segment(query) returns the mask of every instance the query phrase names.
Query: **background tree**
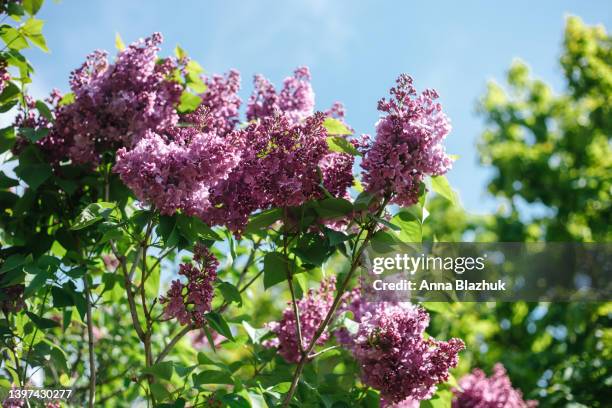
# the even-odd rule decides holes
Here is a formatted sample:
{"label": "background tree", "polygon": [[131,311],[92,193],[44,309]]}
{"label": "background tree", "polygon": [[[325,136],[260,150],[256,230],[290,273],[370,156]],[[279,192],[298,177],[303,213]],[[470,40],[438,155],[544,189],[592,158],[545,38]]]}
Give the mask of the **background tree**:
{"label": "background tree", "polygon": [[[562,93],[555,93],[546,83],[532,78],[525,63],[517,61],[510,68],[505,86],[491,81],[477,108],[487,124],[479,145],[481,162],[493,169],[494,175],[487,189],[499,201],[499,209],[494,215],[470,215],[437,196],[428,205],[435,222],[425,223],[425,238],[443,241],[460,241],[466,238],[477,242],[566,241],[608,242],[611,236],[612,150],[612,111],[612,40],[602,26],[588,27],[576,16],[567,19],[560,62],[567,86]],[[485,367],[490,371],[496,361],[503,361],[513,381],[531,398],[539,399],[541,406],[602,406],[602,401],[610,401],[612,337],[610,303],[518,303],[441,305],[434,322],[443,333],[448,330],[449,335],[460,336],[476,346],[467,351],[462,363]],[[451,316],[459,320],[450,324]]]}

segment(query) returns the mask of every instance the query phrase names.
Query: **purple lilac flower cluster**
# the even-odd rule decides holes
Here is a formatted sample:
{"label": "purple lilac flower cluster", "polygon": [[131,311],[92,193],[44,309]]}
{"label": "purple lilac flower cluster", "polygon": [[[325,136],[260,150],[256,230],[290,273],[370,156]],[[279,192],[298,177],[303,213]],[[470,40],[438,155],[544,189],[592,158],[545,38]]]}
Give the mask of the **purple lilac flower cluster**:
{"label": "purple lilac flower cluster", "polygon": [[142,139],[130,150],[123,148],[117,151],[117,161],[114,169],[141,200],[153,203],[162,214],[172,214],[178,209],[204,214],[210,207],[208,197],[210,187],[225,179],[229,171],[234,168],[240,158],[236,148],[214,133],[196,133],[190,137],[189,143],[169,141],[158,134],[147,131]]}
{"label": "purple lilac flower cluster", "polygon": [[531,400],[523,401],[523,396],[520,390],[513,388],[510,380],[503,365],[499,363],[494,366],[492,376],[487,378],[486,374],[480,369],[474,369],[473,372],[465,376],[459,380],[460,389],[453,389],[454,393],[453,408],[533,408],[538,406],[537,401]]}
{"label": "purple lilac flower cluster", "polygon": [[378,110],[386,115],[376,124],[376,138],[366,150],[362,165],[364,170],[363,179],[366,191],[376,195],[391,195],[391,202],[403,206],[410,206],[418,201],[419,185],[426,175],[442,175],[450,169],[452,161],[446,154],[442,142],[451,129],[447,116],[442,112],[441,105],[434,101],[439,97],[434,90],[427,90],[418,95],[409,76],[403,74],[397,80],[397,86],[390,90],[391,100],[381,99],[378,104]]}
{"label": "purple lilac flower cluster", "polygon": [[164,305],[164,309],[165,315],[169,318],[176,318],[182,325],[193,324],[200,327],[205,323],[205,314],[210,311],[214,290],[213,284],[217,276],[216,271],[219,263],[215,256],[204,246],[196,244],[193,258],[197,265],[191,263],[185,264],[181,264],[179,274],[185,276],[187,279],[186,285],[179,280],[172,281],[171,286],[166,295],[160,298],[160,303]]}
{"label": "purple lilac flower cluster", "polygon": [[264,77],[260,75],[256,75],[254,81],[254,91],[249,100],[247,108],[247,120],[251,121],[268,117],[272,117],[281,113],[287,117],[291,123],[297,123],[314,113],[314,93],[310,81],[311,77],[308,67],[301,67],[296,69],[293,76],[285,79],[282,90],[278,93],[273,85]]}
{"label": "purple lilac flower cluster", "polygon": [[0,94],[5,89],[9,82],[11,78],[9,73],[7,69],[7,66],[6,61],[0,60]]}
{"label": "purple lilac flower cluster", "polygon": [[357,333],[351,336],[346,332],[337,333],[339,341],[351,350],[360,367],[364,384],[379,390],[387,407],[398,403],[407,404],[430,398],[436,390],[436,385],[448,380],[449,370],[457,365],[459,352],[464,348],[464,343],[458,339],[452,339],[447,342],[424,338],[423,334],[429,323],[429,316],[423,308],[409,303],[380,303],[362,304],[352,291],[345,300],[344,310],[351,310],[359,324]]}
{"label": "purple lilac flower cluster", "polygon": [[55,111],[55,124],[43,144],[50,156],[56,160],[70,159],[75,163],[94,165],[100,162],[102,154],[106,151],[113,151],[122,147],[131,147],[149,131],[160,131],[176,124],[179,118],[176,109],[182,90],[180,84],[170,79],[170,75],[177,67],[177,62],[171,59],[158,60],[157,54],[162,38],[161,34],[155,33],[151,37],[135,42],[119,53],[114,63],[110,63],[105,51],[97,51],[88,56],[86,62],[71,74],[70,86],[74,96],[74,102],[57,107]]}
{"label": "purple lilac flower cluster", "polygon": [[[322,281],[317,291],[309,290],[306,296],[297,302],[300,318],[300,325],[303,343],[303,347],[306,348],[312,340],[317,329],[325,317],[331,307],[334,297],[336,279],[333,277]],[[297,334],[295,314],[292,307],[290,305],[284,310],[282,319],[278,322],[269,323],[267,327],[278,336],[264,343],[265,346],[278,348],[279,353],[288,363],[297,363],[301,357]],[[316,343],[318,346],[324,344],[329,338],[329,332],[324,332],[319,338]]]}
{"label": "purple lilac flower cluster", "polygon": [[[256,77],[256,89],[247,106],[247,116],[252,122],[244,128],[237,129],[240,100],[238,95],[240,76],[235,70],[224,76],[214,76],[206,80],[209,89],[202,95],[202,104],[194,112],[181,117],[181,122],[189,126],[172,126],[163,132],[147,130],[133,148],[123,148],[118,151],[115,170],[140,200],[154,204],[162,213],[169,214],[179,210],[199,217],[211,225],[226,225],[238,235],[242,232],[251,213],[273,207],[296,206],[324,195],[323,187],[333,195],[343,197],[353,181],[352,171],[353,157],[347,154],[330,152],[326,142],[327,132],[323,125],[325,114],[313,112],[314,100],[308,68],[298,68],[292,77],[286,79],[282,90],[277,93],[273,86],[262,77]],[[336,105],[335,112],[343,113],[340,105]]]}

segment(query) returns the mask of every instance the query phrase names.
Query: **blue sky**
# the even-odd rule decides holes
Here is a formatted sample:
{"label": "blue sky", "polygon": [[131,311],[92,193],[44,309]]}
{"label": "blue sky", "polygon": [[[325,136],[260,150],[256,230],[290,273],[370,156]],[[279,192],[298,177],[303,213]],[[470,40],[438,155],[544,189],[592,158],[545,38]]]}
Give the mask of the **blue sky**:
{"label": "blue sky", "polygon": [[448,1],[444,2],[319,0],[285,1],[262,0],[176,1],[101,1],[63,0],[58,4],[48,0],[39,16],[47,21],[45,31],[51,55],[33,52],[29,55],[37,70],[32,92],[39,97],[54,87],[66,90],[69,72],[82,63],[85,55],[95,49],[113,50],[115,32],[127,43],[156,31],[162,32],[165,38],[162,54],[169,55],[178,43],[209,72],[222,72],[234,67],[243,74],[243,98],[250,94],[252,74],[262,73],[278,84],[298,66],[307,65],[311,68],[318,109],[326,109],[334,100],[342,101],[347,108],[348,122],[360,133],[372,133],[377,118],[376,103],[387,91],[399,73],[406,72],[414,77],[418,89],[433,88],[438,90],[445,110],[452,120],[454,130],[447,140],[447,150],[461,157],[447,177],[460,193],[463,204],[471,212],[488,212],[495,208],[494,201],[486,198],[484,191],[490,172],[478,165],[475,143],[483,127],[482,119],[475,114],[475,104],[490,79],[501,80],[513,59],[519,57],[528,62],[536,75],[560,90],[564,87],[558,61],[565,16],[572,14],[580,16],[589,24],[601,23],[609,29],[612,25],[612,3],[604,0],[578,1]]}

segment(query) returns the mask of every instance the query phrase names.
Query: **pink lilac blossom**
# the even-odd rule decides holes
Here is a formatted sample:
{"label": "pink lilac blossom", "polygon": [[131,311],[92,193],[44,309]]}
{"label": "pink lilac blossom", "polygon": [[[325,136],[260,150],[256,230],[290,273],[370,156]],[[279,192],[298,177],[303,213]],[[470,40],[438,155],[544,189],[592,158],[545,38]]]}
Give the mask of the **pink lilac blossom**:
{"label": "pink lilac blossom", "polygon": [[223,137],[235,130],[240,121],[239,116],[239,111],[242,101],[238,94],[240,87],[240,75],[238,71],[234,70],[230,70],[225,76],[216,74],[204,80],[207,85],[206,91],[200,95],[202,99],[202,103],[194,112],[182,115],[181,122],[185,122],[189,124],[195,125],[196,131],[201,132],[214,132],[219,136]]}
{"label": "pink lilac blossom", "polygon": [[[321,323],[330,309],[333,302],[336,281],[334,277],[322,281],[317,291],[309,290],[305,297],[297,302],[300,318],[300,325],[304,349],[309,346],[318,327]],[[282,319],[278,322],[272,322],[267,325],[277,337],[265,342],[263,346],[270,347],[277,347],[280,355],[289,363],[297,363],[301,356],[299,346],[299,340],[297,335],[296,320],[295,314],[291,305],[284,310]],[[322,346],[330,337],[328,332],[324,332],[315,343]]]}
{"label": "pink lilac blossom", "polygon": [[179,274],[187,277],[187,282],[183,283],[179,280],[172,281],[171,286],[166,295],[160,298],[160,303],[164,305],[164,309],[165,315],[169,318],[176,318],[181,325],[193,324],[200,327],[206,322],[205,314],[210,311],[214,290],[213,283],[217,277],[216,270],[219,264],[215,256],[205,247],[199,244],[195,245],[193,259],[197,265],[190,263],[180,265]]}
{"label": "pink lilac blossom", "polygon": [[[298,206],[308,200],[323,197],[322,186],[334,196],[343,197],[353,181],[352,171],[353,157],[347,154],[330,152],[327,143],[327,132],[323,125],[325,114],[315,113],[296,121],[294,115],[281,111],[284,106],[289,113],[296,111],[312,113],[312,104],[307,101],[310,87],[308,69],[299,68],[294,77],[285,80],[285,86],[279,95],[272,90],[278,100],[270,115],[263,115],[243,129],[234,129],[237,124],[239,76],[234,70],[224,77],[216,76],[206,81],[210,87],[202,96],[203,102],[195,112],[182,116],[180,121],[191,126],[171,126],[163,134],[147,130],[139,142],[132,148],[118,150],[115,170],[140,200],[153,204],[164,214],[170,214],[177,210],[198,216],[211,225],[226,225],[239,236],[251,213],[273,207]],[[251,109],[266,107],[264,102],[259,105],[251,103]]]}
{"label": "pink lilac blossom", "polygon": [[210,188],[226,177],[229,171],[237,164],[239,156],[235,148],[220,137],[213,133],[196,133],[188,143],[169,141],[164,137],[147,130],[142,139],[130,150],[123,148],[118,150],[114,170],[139,199],[154,204],[162,214],[171,214],[180,209],[190,212],[203,212],[209,208],[208,196]]}
{"label": "pink lilac blossom", "polygon": [[285,115],[291,123],[297,123],[314,114],[314,92],[310,83],[311,78],[309,69],[306,67],[299,67],[294,71],[294,75],[285,79],[282,90],[277,93],[276,89],[267,79],[260,75],[256,75],[254,79],[254,91],[248,102],[247,109],[247,120],[251,121],[281,114]]}
{"label": "pink lilac blossom", "polygon": [[476,369],[459,380],[460,389],[453,389],[454,395],[453,408],[536,408],[539,402],[532,400],[525,401],[520,390],[513,388],[510,380],[505,369],[502,364],[499,363],[494,366],[492,376],[487,378],[486,374],[480,369]]}
{"label": "pink lilac blossom", "polygon": [[284,116],[265,118],[251,124],[235,134],[235,144],[241,152],[240,162],[223,181],[211,188],[209,198],[212,205],[209,211],[202,212],[202,218],[212,225],[226,225],[235,232],[240,233],[246,224],[249,214],[257,210],[262,210],[272,207],[297,206],[310,199],[321,197],[322,192],[319,186],[321,179],[318,164],[328,152],[326,140],[326,131],[322,124],[324,117],[320,114],[315,114],[299,124],[293,124]]}
{"label": "pink lilac blossom", "polygon": [[445,174],[450,168],[453,161],[446,154],[442,142],[451,130],[448,118],[442,111],[441,105],[434,101],[439,97],[435,91],[427,90],[418,95],[409,76],[402,74],[397,80],[397,85],[390,90],[391,100],[381,99],[378,104],[378,110],[385,114],[376,124],[376,138],[367,149],[362,164],[365,190],[375,195],[391,195],[391,203],[403,206],[410,206],[418,201],[419,187],[425,176]]}
{"label": "pink lilac blossom", "polygon": [[367,385],[379,390],[382,398],[390,404],[399,403],[408,398],[419,401],[430,398],[436,390],[436,385],[448,380],[448,370],[456,366],[458,361],[458,352],[464,348],[464,343],[458,339],[452,339],[447,342],[424,338],[423,334],[429,323],[429,316],[423,308],[409,303],[378,304],[360,305],[360,316],[359,328],[348,346],[351,350],[361,369],[362,382]]}
{"label": "pink lilac blossom", "polygon": [[74,102],[59,107],[55,110],[56,122],[47,138],[51,140],[43,146],[55,149],[49,153],[53,158],[71,159],[74,163],[94,165],[100,161],[103,153],[123,147],[132,147],[147,131],[158,132],[176,124],[179,118],[175,108],[182,92],[182,86],[169,78],[172,71],[177,68],[177,63],[169,58],[158,62],[157,52],[162,41],[162,34],[156,33],[150,37],[135,42],[119,53],[114,63],[109,63],[106,52],[97,51],[90,55],[81,67],[72,72],[69,85],[74,95]]}
{"label": "pink lilac blossom", "polygon": [[4,90],[8,84],[11,78],[9,73],[7,69],[6,62],[0,60],[0,93],[4,91]]}

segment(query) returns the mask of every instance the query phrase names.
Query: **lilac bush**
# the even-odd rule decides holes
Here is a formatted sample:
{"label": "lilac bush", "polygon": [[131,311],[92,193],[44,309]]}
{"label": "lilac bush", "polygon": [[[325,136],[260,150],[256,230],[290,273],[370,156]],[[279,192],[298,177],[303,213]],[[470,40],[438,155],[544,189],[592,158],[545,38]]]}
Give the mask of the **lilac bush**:
{"label": "lilac bush", "polygon": [[[410,207],[425,195],[427,177],[444,175],[452,164],[442,145],[451,127],[432,89],[418,95],[409,76],[400,74],[390,100],[380,99],[376,138],[355,137],[341,102],[317,111],[309,68],[300,66],[277,88],[261,74],[254,77],[254,89],[241,116],[240,73],[233,69],[222,75],[206,73],[178,47],[172,58],[159,57],[160,33],[121,48],[113,61],[102,51],[95,51],[70,77],[71,93],[62,96],[57,90],[44,102],[24,97],[15,122],[17,141],[13,147],[22,174],[37,207],[23,209],[23,199],[13,212],[40,211],[31,231],[50,231],[57,243],[31,255],[11,259],[6,271],[23,270],[36,277],[28,282],[0,287],[2,312],[10,318],[27,307],[28,293],[50,287],[53,308],[65,311],[43,319],[48,292],[24,314],[40,330],[70,330],[73,315],[78,316],[77,338],[87,338],[86,363],[78,401],[96,407],[99,385],[126,378],[127,401],[146,400],[154,406],[197,406],[205,401],[221,406],[248,406],[256,397],[274,407],[310,402],[304,387],[317,376],[316,367],[334,350],[351,380],[350,388],[333,398],[361,405],[366,397],[385,407],[413,407],[438,395],[466,345],[459,339],[437,340],[425,333],[431,316],[420,305],[407,303],[366,303],[355,285],[366,248],[381,235],[395,234],[391,222],[395,207]],[[265,320],[244,307],[271,296]],[[119,350],[128,370],[108,376],[115,367],[108,357]],[[286,307],[275,315],[284,295],[276,286],[282,283],[291,295]],[[25,388],[27,367],[15,367],[18,385]],[[475,395],[467,381],[456,401]],[[48,344],[36,352],[58,359],[61,353],[47,351]],[[28,180],[27,172],[41,169],[44,177]],[[45,214],[47,201],[62,210]],[[21,245],[19,230],[14,228],[15,243]],[[265,292],[257,291],[262,279]]]}

